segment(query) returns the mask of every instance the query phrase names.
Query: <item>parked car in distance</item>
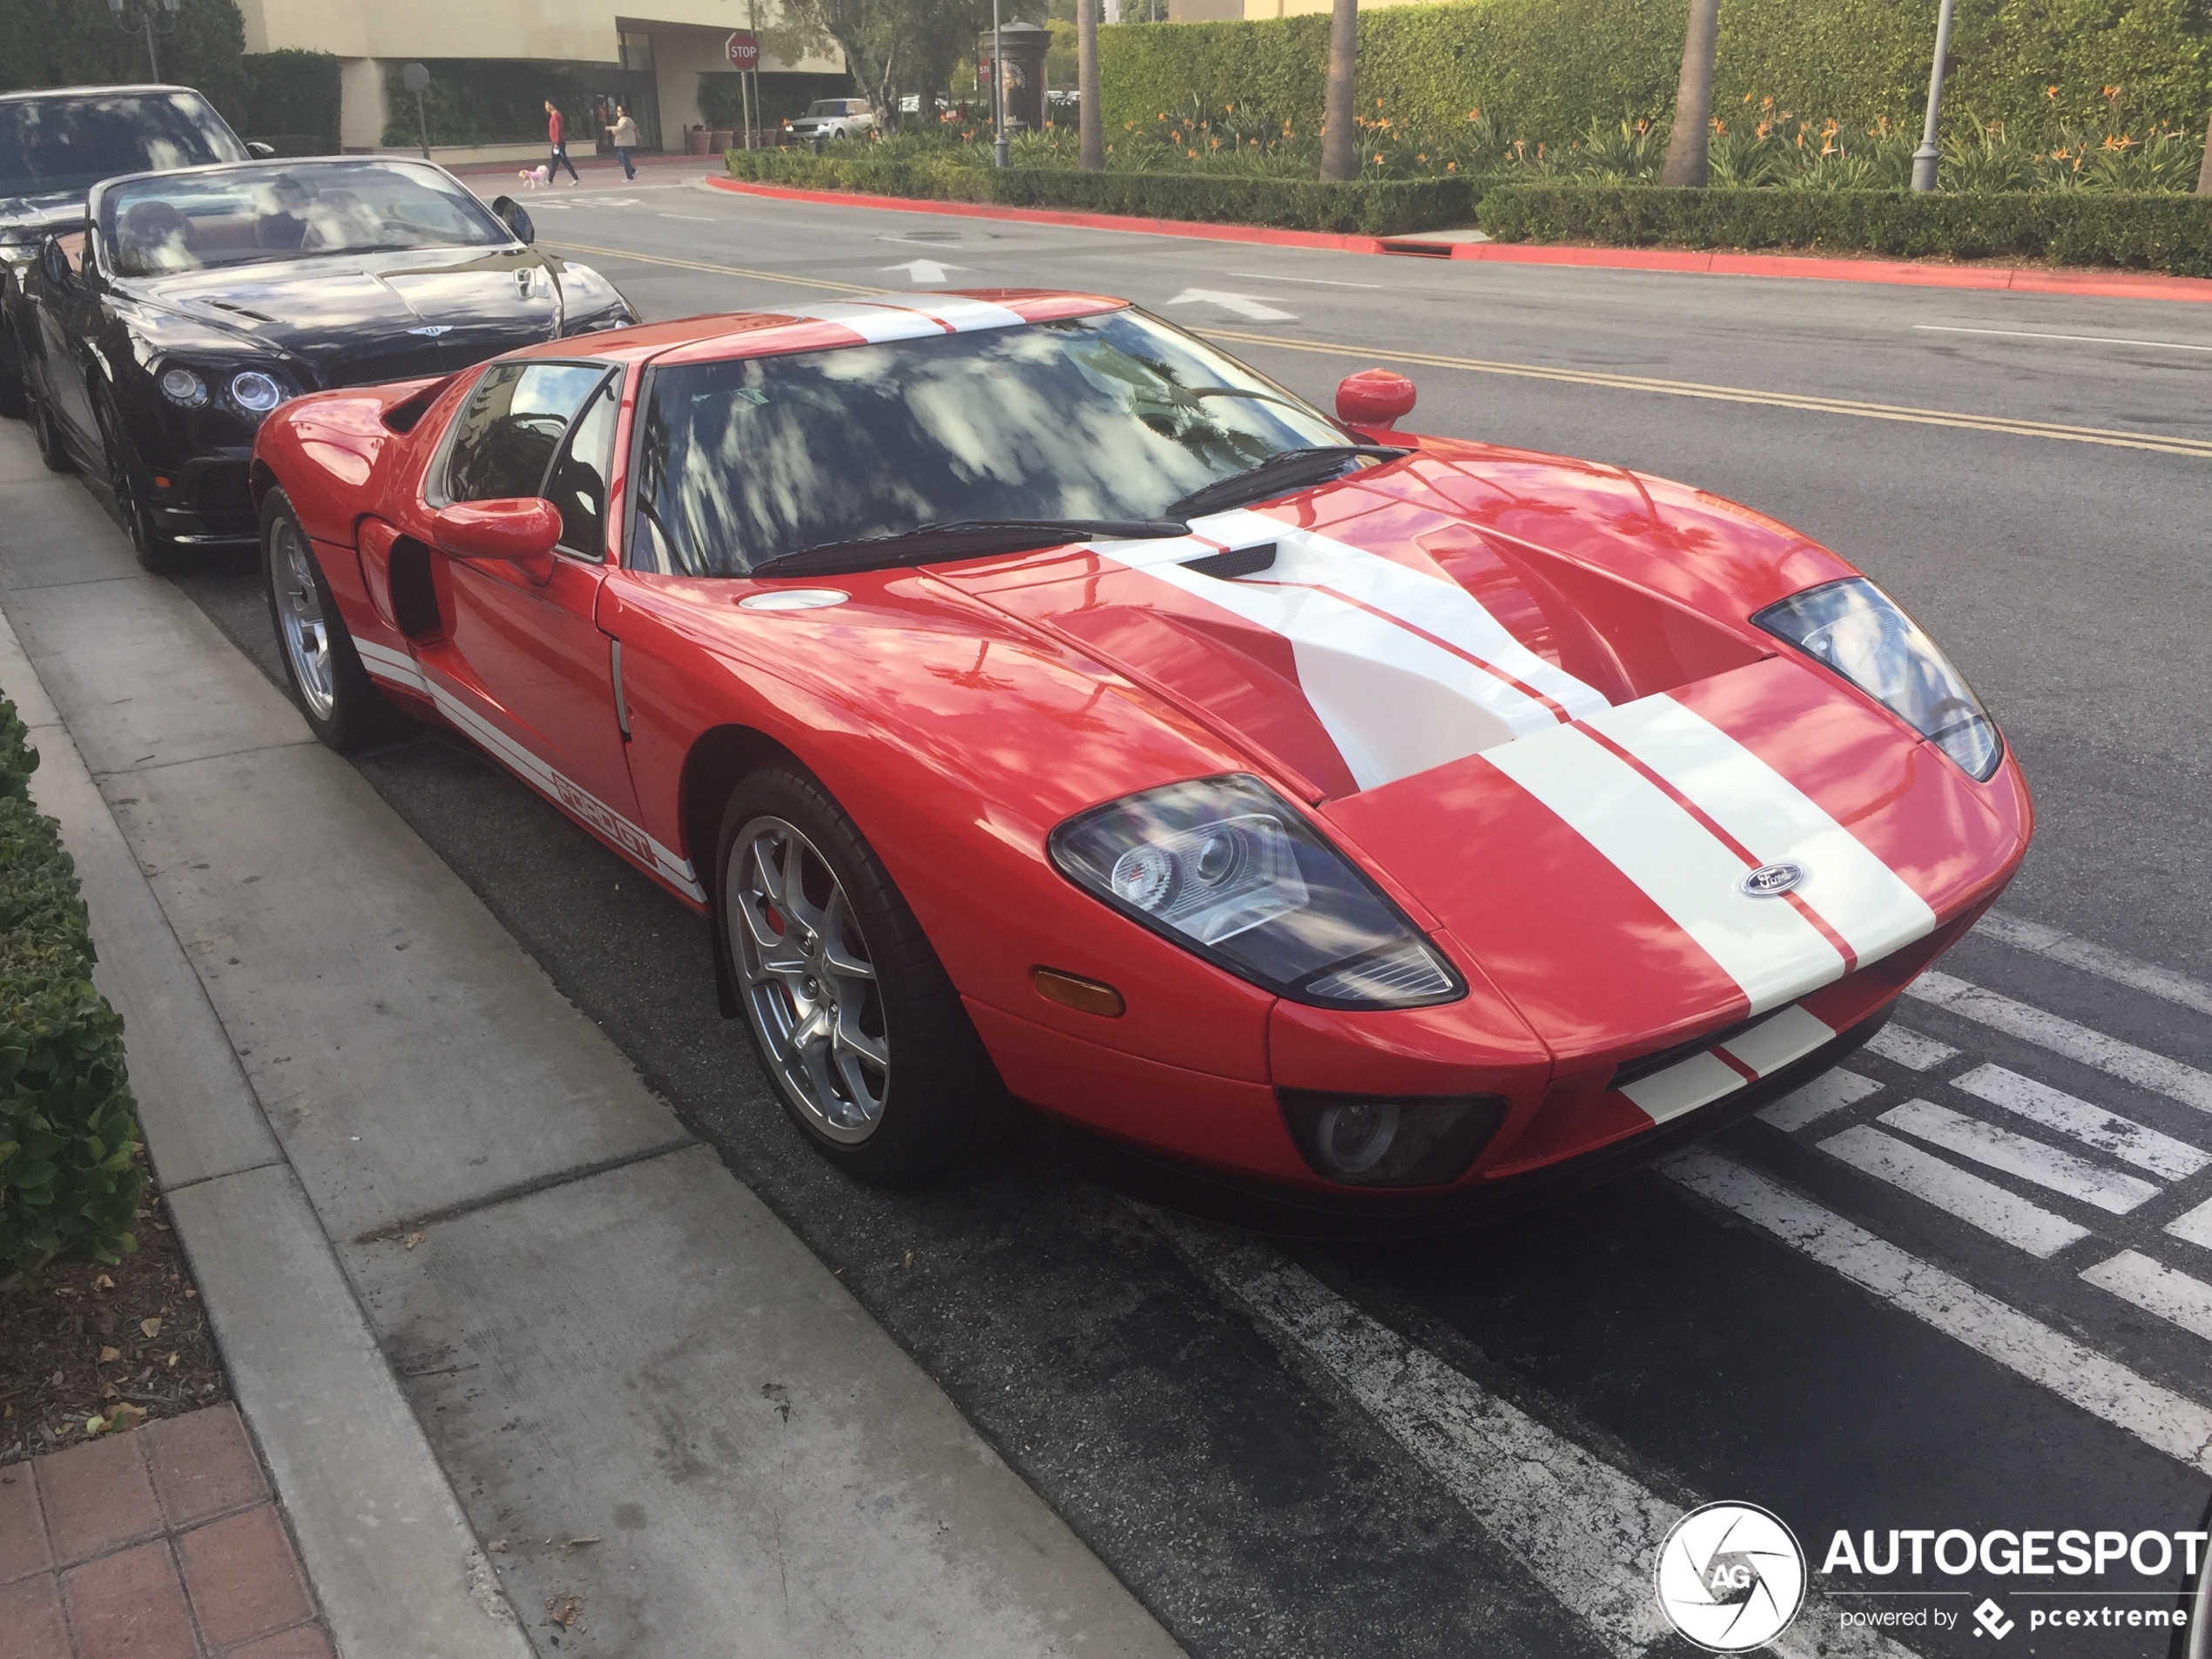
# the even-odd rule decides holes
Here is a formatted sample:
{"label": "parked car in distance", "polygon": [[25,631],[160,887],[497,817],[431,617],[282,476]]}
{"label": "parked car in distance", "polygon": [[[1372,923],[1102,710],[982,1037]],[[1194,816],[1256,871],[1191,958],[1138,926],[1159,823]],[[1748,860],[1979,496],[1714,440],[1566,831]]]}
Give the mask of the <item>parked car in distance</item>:
{"label": "parked car in distance", "polygon": [[257,531],[246,477],[256,427],[279,404],[306,391],[449,373],[520,346],[636,321],[625,298],[596,270],[535,250],[528,215],[506,197],[488,208],[452,175],[430,164],[395,157],[250,162],[110,179],[91,188],[84,228],[45,238],[5,319],[24,354],[30,415],[43,457],[53,470],[87,469],[106,486],[142,562],[159,569],[180,547],[253,541]]}
{"label": "parked car in distance", "polygon": [[784,123],[785,131],[794,141],[809,142],[855,137],[874,130],[875,116],[868,99],[856,98],[815,99],[803,114]]}
{"label": "parked car in distance", "polygon": [[691,908],[714,918],[720,995],[802,1133],[853,1173],[901,1179],[964,1157],[1006,1092],[1180,1165],[1281,1219],[1416,1232],[1605,1177],[1737,1120],[1826,1070],[1879,1030],[1901,994],[2001,893],[2029,846],[2030,799],[1994,724],[1929,637],[1845,560],[1746,508],[1614,466],[1400,431],[1414,388],[1385,371],[1351,376],[1332,416],[1199,340],[1110,297],[1004,289],[794,302],[533,347],[453,379],[301,398],[261,427],[253,475],[271,609],[286,669],[316,734],[338,749],[385,740],[402,710],[461,732]]}
{"label": "parked car in distance", "polygon": [[[107,178],[250,159],[250,150],[199,93],[188,88],[164,84],[75,87],[0,94],[0,307],[3,307],[48,233],[78,227],[90,187]],[[23,415],[22,361],[5,329],[0,329],[0,415]]]}

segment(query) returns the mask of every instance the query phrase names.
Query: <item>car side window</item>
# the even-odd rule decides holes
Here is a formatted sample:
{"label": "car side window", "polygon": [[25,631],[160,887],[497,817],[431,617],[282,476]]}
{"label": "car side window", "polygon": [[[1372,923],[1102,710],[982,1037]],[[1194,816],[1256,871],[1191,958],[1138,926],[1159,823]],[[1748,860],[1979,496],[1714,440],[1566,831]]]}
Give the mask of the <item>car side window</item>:
{"label": "car side window", "polygon": [[534,362],[496,364],[485,374],[456,421],[442,479],[444,499],[449,502],[538,496],[561,441],[581,407],[608,373],[604,365]]}
{"label": "car side window", "polygon": [[560,509],[563,521],[561,550],[596,561],[604,557],[609,490],[618,402],[619,378],[610,376],[598,388],[570,428],[567,443],[557,456],[545,483],[544,496]]}

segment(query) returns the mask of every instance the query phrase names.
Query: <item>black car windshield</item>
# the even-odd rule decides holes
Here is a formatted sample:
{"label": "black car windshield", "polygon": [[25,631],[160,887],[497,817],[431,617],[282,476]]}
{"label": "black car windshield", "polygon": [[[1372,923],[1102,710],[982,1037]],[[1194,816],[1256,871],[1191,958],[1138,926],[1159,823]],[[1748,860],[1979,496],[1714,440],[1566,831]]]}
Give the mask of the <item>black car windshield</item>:
{"label": "black car windshield", "polygon": [[130,174],[247,160],[247,152],[229,128],[199,94],[184,89],[169,91],[36,98],[0,102],[0,197],[85,192],[105,179]]}
{"label": "black car windshield", "polygon": [[116,274],[130,276],[347,253],[437,247],[504,246],[514,238],[458,181],[433,166],[405,161],[329,160],[257,164],[215,171],[128,180],[102,192],[98,211],[103,246]]}
{"label": "black car windshield", "polygon": [[821,544],[904,534],[923,526],[970,520],[1157,520],[1170,502],[1287,449],[1343,445],[1349,462],[1360,454],[1326,417],[1201,341],[1143,314],[1124,310],[1101,315],[807,353],[663,368],[654,372],[644,413],[631,559],[635,566],[697,576],[742,574],[776,557]]}

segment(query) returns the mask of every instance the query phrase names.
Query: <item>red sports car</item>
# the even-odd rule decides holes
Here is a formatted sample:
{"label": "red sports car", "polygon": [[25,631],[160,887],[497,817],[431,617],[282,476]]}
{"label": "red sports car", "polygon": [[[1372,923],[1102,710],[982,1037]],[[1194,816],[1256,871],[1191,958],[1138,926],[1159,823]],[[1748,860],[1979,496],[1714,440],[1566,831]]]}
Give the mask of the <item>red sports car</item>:
{"label": "red sports car", "polygon": [[873,1177],[907,1177],[952,1158],[1012,1096],[1249,1192],[1350,1217],[1440,1217],[1615,1168],[1721,1125],[1828,1067],[1880,1026],[1898,994],[2000,893],[2029,844],[2030,799],[1982,705],[1926,635],[1844,560],[1743,507],[1617,467],[1397,431],[1413,388],[1379,370],[1345,381],[1334,420],[1208,345],[1112,298],[1028,291],[913,295],[693,319],[536,346],[443,380],[302,396],[262,424],[253,470],[274,623],[309,722],[340,750],[384,736],[403,715],[451,725],[712,922],[724,1011],[742,1016],[793,1119],[832,1159]]}

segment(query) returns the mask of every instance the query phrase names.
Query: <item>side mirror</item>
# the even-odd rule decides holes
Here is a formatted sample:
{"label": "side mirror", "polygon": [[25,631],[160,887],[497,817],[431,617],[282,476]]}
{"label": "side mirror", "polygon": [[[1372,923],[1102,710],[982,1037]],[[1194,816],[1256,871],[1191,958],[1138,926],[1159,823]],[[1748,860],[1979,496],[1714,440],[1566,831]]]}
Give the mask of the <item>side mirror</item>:
{"label": "side mirror", "polygon": [[520,242],[527,245],[534,243],[534,225],[526,210],[510,197],[503,194],[495,199],[491,205],[492,212]]}
{"label": "side mirror", "polygon": [[1413,411],[1416,401],[1416,388],[1407,377],[1378,368],[1347,376],[1339,385],[1335,401],[1338,417],[1349,426],[1386,431]]}
{"label": "side mirror", "polygon": [[247,140],[245,145],[250,155],[258,159],[273,158],[276,153],[274,146],[263,141]]}
{"label": "side mirror", "polygon": [[554,551],[563,529],[560,512],[553,503],[540,498],[513,498],[451,504],[438,512],[434,522],[434,537],[440,550],[457,559],[514,563],[539,586],[550,581],[555,567]]}
{"label": "side mirror", "polygon": [[49,286],[58,292],[76,287],[77,273],[58,236],[49,235],[41,245],[38,260],[42,277]]}

